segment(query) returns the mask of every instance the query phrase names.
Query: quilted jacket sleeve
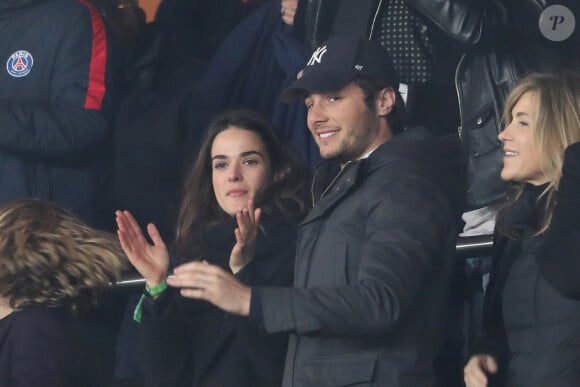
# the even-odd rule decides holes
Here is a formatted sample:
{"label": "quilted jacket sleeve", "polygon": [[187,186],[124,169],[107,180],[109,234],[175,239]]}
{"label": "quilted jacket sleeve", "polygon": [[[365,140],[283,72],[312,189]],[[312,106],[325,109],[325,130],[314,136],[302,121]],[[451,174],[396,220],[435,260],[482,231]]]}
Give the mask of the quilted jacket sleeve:
{"label": "quilted jacket sleeve", "polygon": [[[394,180],[383,180],[364,196],[353,200],[361,205],[352,211],[352,224],[358,222],[357,211],[368,211],[360,217],[366,219],[364,235],[353,256],[360,261],[346,284],[339,284],[335,286],[288,288],[256,288],[261,305],[263,327],[269,332],[293,331],[299,334],[346,335],[358,335],[376,333],[391,329],[407,317],[415,304],[419,292],[425,289],[425,284],[441,273],[441,281],[445,281],[445,272],[450,273],[450,257],[442,254],[454,231],[454,224],[442,197],[434,186],[425,179],[417,177]],[[329,263],[337,258],[331,245],[345,243],[337,238],[326,246],[316,245],[317,254],[328,254]],[[332,277],[336,271],[330,264],[326,275]],[[299,248],[296,261],[304,259]],[[327,223],[324,229],[329,229],[333,227]],[[337,212],[345,209],[338,207]]]}

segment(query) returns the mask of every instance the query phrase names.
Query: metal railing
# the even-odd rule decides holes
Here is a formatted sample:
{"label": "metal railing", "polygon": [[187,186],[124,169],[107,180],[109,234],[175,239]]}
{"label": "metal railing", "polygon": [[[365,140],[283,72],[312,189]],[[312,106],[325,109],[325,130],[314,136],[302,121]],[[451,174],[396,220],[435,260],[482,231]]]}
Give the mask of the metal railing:
{"label": "metal railing", "polygon": [[493,235],[478,235],[474,236],[458,237],[456,245],[456,251],[457,257],[462,259],[482,256],[491,255],[493,244]]}
{"label": "metal railing", "polygon": [[[491,235],[480,235],[476,236],[458,237],[456,247],[457,258],[460,259],[490,255],[493,245],[493,240]],[[111,289],[116,290],[127,290],[138,289],[145,285],[145,281],[138,273],[132,272],[123,275],[122,279],[114,284],[111,284]]]}

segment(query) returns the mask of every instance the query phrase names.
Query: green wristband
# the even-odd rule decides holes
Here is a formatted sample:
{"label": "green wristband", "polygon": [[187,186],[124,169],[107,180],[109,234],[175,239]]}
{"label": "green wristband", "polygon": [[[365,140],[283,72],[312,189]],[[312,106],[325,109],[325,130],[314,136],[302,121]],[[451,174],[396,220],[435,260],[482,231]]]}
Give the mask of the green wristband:
{"label": "green wristband", "polygon": [[145,287],[145,290],[149,295],[154,296],[159,294],[166,290],[168,285],[166,281],[163,281],[158,285],[152,288]]}
{"label": "green wristband", "polygon": [[145,287],[144,291],[135,309],[134,313],[133,318],[137,323],[141,323],[142,319],[142,313],[143,303],[145,299],[149,296],[153,296],[163,293],[167,288],[167,284],[165,280],[163,282],[156,286],[152,288]]}

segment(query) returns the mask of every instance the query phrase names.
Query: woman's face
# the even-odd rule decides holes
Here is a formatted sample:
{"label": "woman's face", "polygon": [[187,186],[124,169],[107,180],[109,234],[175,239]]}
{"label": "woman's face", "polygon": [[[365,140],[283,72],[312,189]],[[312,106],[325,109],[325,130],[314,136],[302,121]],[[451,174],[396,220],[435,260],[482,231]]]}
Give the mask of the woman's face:
{"label": "woman's face", "polygon": [[540,153],[535,136],[538,108],[538,101],[536,95],[531,92],[526,92],[520,98],[514,106],[511,112],[512,119],[508,126],[497,136],[503,143],[504,152],[503,167],[500,177],[504,180],[529,183],[535,185],[540,185],[548,182],[548,178],[544,174],[541,169],[540,162]]}
{"label": "woman's face", "polygon": [[234,215],[246,207],[248,200],[258,197],[272,182],[272,167],[264,144],[259,135],[255,132],[234,127],[230,127],[217,135],[214,140],[211,149],[212,179],[213,189],[218,203],[223,210],[230,215]]}

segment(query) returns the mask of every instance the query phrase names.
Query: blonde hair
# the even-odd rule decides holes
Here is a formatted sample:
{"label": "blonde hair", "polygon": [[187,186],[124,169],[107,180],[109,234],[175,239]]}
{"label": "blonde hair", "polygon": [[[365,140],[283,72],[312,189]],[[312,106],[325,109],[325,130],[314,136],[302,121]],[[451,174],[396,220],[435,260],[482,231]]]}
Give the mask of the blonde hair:
{"label": "blonde hair", "polygon": [[[537,103],[537,109],[534,136],[539,149],[540,165],[542,171],[549,181],[547,186],[540,196],[543,203],[540,209],[541,213],[541,224],[535,235],[541,234],[548,229],[551,221],[554,198],[559,186],[562,170],[564,151],[570,144],[580,141],[580,74],[572,71],[565,71],[558,74],[531,74],[521,80],[516,88],[511,91],[507,98],[504,110],[504,123],[509,124],[512,120],[511,112],[523,94],[532,93]],[[512,202],[517,201],[523,190],[524,184],[520,183],[517,187]]]}
{"label": "blonde hair", "polygon": [[74,311],[95,304],[101,291],[112,281],[118,280],[122,271],[126,266],[126,257],[122,251],[116,237],[112,234],[93,229],[59,206],[45,201],[34,199],[19,199],[0,206],[0,298],[4,298],[12,308],[18,309],[30,306],[67,307]]}

